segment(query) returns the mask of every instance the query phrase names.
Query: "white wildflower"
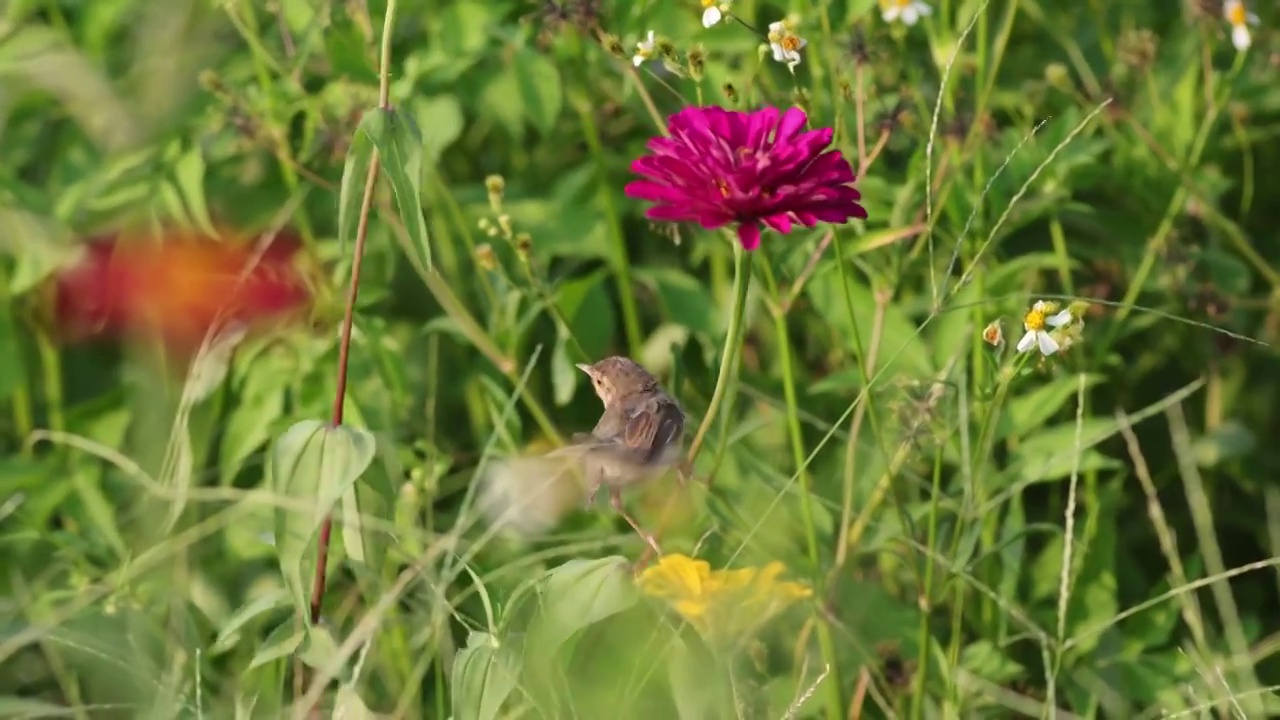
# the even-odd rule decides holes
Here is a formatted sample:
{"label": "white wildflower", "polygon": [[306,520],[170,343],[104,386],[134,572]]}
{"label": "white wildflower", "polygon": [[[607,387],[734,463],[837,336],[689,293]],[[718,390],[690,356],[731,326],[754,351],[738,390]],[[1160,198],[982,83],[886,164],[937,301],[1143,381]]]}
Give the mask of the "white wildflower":
{"label": "white wildflower", "polygon": [[920,18],[931,15],[932,7],[922,0],[881,0],[882,12],[882,18],[887,22],[894,22],[899,21],[908,26],[914,26]]}
{"label": "white wildflower", "polygon": [[637,43],[637,50],[632,59],[634,66],[638,67],[653,56],[655,45],[655,31],[649,30],[646,39]]}
{"label": "white wildflower", "polygon": [[1223,4],[1223,15],[1231,27],[1232,42],[1238,51],[1243,51],[1249,48],[1252,40],[1248,25],[1259,25],[1259,19],[1257,15],[1247,11],[1242,0],[1226,0]]}
{"label": "white wildflower", "polygon": [[1037,301],[1024,317],[1024,328],[1026,333],[1016,346],[1017,352],[1025,352],[1037,346],[1043,356],[1049,356],[1061,350],[1060,345],[1045,328],[1059,328],[1070,324],[1074,318],[1069,308],[1058,311],[1058,304],[1047,301]]}
{"label": "white wildflower", "polygon": [[716,0],[700,0],[704,10],[702,17],[702,23],[705,28],[709,28],[722,21],[730,9],[731,1],[727,0],[720,2]]}

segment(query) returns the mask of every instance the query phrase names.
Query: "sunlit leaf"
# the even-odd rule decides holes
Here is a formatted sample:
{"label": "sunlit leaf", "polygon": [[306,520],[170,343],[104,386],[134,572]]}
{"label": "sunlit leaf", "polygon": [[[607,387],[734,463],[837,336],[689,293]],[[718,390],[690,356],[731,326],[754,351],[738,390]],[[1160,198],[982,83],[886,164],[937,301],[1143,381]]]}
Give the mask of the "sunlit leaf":
{"label": "sunlit leaf", "polygon": [[550,571],[539,583],[540,601],[537,613],[529,625],[526,651],[536,657],[550,658],[575,634],[593,624],[633,606],[639,599],[629,568],[629,563],[623,558],[614,556],[593,560],[573,559]]}
{"label": "sunlit leaf", "polygon": [[506,700],[516,688],[519,670],[519,661],[514,649],[503,644],[497,637],[485,632],[471,632],[468,638],[467,646],[456,654],[451,672],[452,713],[455,720],[493,720],[498,717]]}
{"label": "sunlit leaf", "polygon": [[381,170],[389,179],[393,189],[400,218],[423,267],[429,271],[432,267],[432,255],[422,206],[421,187],[423,168],[423,142],[422,135],[412,116],[395,110],[378,109],[366,113],[356,134],[366,133],[379,153]]}
{"label": "sunlit leaf", "polygon": [[349,685],[342,685],[334,697],[333,720],[374,720],[380,716],[372,712],[361,698],[356,688]]}
{"label": "sunlit leaf", "polygon": [[269,457],[269,476],[272,489],[284,500],[293,502],[275,510],[275,545],[283,577],[289,588],[299,615],[305,617],[309,615],[309,596],[316,569],[317,533],[325,517],[370,465],[376,450],[374,437],[367,431],[347,426],[334,427],[318,420],[305,420],[293,425],[273,444]]}
{"label": "sunlit leaf", "polygon": [[283,658],[292,656],[302,644],[306,637],[306,633],[295,620],[289,619],[278,626],[262,641],[251,660],[246,670],[251,670]]}
{"label": "sunlit leaf", "polygon": [[286,588],[277,588],[261,595],[236,610],[222,625],[209,652],[216,655],[231,649],[240,640],[240,631],[249,623],[260,616],[291,602],[291,596]]}
{"label": "sunlit leaf", "polygon": [[347,152],[339,188],[338,211],[338,236],[341,252],[345,254],[356,237],[370,164],[372,163],[375,149],[374,143],[365,126],[372,114],[367,114],[355,132]]}
{"label": "sunlit leaf", "polygon": [[517,54],[511,68],[520,96],[524,115],[536,129],[545,134],[552,130],[563,109],[563,91],[558,69],[549,59],[531,50],[526,49]]}
{"label": "sunlit leaf", "polygon": [[423,162],[430,168],[438,162],[440,155],[462,135],[466,122],[461,105],[454,95],[438,95],[427,97],[415,98],[412,102],[411,107],[416,118],[416,124],[422,131]]}
{"label": "sunlit leaf", "polygon": [[209,212],[204,189],[206,166],[203,155],[198,147],[185,152],[174,166],[175,181],[189,215],[198,229],[212,237],[218,236]]}

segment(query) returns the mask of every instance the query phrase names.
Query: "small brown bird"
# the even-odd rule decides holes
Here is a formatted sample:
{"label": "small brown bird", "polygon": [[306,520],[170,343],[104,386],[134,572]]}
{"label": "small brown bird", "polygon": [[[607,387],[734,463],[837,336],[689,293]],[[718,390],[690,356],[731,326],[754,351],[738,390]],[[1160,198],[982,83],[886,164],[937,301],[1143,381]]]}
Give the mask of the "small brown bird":
{"label": "small brown bird", "polygon": [[591,378],[595,392],[604,405],[604,412],[591,433],[575,435],[573,445],[557,452],[580,453],[588,492],[587,505],[593,505],[600,485],[608,485],[611,505],[656,553],[661,553],[653,536],[642,528],[623,508],[621,489],[653,479],[680,462],[685,416],[679,405],[660,385],[656,378],[636,362],[624,357],[612,356],[590,365],[576,365]]}

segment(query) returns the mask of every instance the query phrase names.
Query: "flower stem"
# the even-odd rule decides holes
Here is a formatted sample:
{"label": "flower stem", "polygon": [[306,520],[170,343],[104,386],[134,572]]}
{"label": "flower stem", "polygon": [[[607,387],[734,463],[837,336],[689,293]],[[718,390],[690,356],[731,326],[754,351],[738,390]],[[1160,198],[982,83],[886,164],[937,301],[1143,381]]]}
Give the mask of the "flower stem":
{"label": "flower stem", "polygon": [[[735,241],[733,245],[735,254],[735,276],[734,280],[735,298],[724,342],[716,384],[706,413],[695,435],[687,457],[687,462],[691,465],[698,455],[706,434],[714,420],[724,399],[726,391],[731,379],[736,379],[737,373],[733,372],[735,365],[735,358],[741,347],[747,297],[750,283],[750,254]],[[708,488],[715,478],[708,477]]]}
{"label": "flower stem", "polygon": [[[336,385],[332,413],[331,426],[336,427],[342,425],[349,365],[349,355],[355,308],[358,296],[360,273],[379,168],[379,157],[376,149],[372,155],[361,204],[354,246],[350,280],[340,337]],[[310,605],[310,625],[319,623],[325,588],[328,553],[332,530],[332,514],[326,514],[320,529],[317,547],[317,556]],[[389,111],[389,68],[391,56],[391,36],[396,10],[396,0],[387,0],[381,45],[379,108]]]}

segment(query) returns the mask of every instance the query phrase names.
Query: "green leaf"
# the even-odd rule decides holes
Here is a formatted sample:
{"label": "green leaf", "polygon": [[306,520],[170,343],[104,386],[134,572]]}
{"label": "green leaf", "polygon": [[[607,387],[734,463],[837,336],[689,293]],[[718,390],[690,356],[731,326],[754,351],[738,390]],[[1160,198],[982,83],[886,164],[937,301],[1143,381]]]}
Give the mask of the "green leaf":
{"label": "green leaf", "polygon": [[234,397],[225,420],[218,449],[218,470],[222,485],[230,485],[252,455],[270,442],[273,428],[283,417],[286,392],[293,370],[292,362],[283,353],[267,352],[257,357],[245,367],[243,363],[237,363],[237,377],[233,377]]}
{"label": "green leaf", "polygon": [[[1009,401],[1005,412],[1000,419],[996,439],[1004,439],[1014,435],[1023,435],[1033,430],[1037,432],[1047,422],[1069,401],[1075,398],[1079,390],[1080,379],[1076,376],[1072,375],[1058,378],[1036,385],[1030,390]],[[1086,390],[1102,380],[1102,375],[1090,374],[1085,379]],[[1074,425],[1072,425],[1072,441],[1074,441]]]}
{"label": "green leaf", "polygon": [[544,135],[551,132],[563,109],[563,91],[559,73],[554,63],[544,56],[528,49],[524,49],[517,54],[512,68],[519,92],[525,117]]}
{"label": "green leaf", "polygon": [[684,271],[674,268],[637,268],[635,272],[637,279],[651,287],[661,300],[666,317],[705,337],[719,337],[721,330],[718,320],[720,314],[706,285]]}
{"label": "green leaf", "polygon": [[423,170],[423,140],[421,132],[411,116],[394,110],[380,108],[366,113],[357,131],[366,133],[379,153],[382,172],[386,174],[392,185],[400,218],[411,241],[419,254],[419,262],[429,271],[432,267],[432,255],[423,211],[421,185]]}
{"label": "green leaf", "polygon": [[1017,661],[1010,657],[1008,652],[998,647],[989,640],[979,640],[966,646],[962,653],[960,661],[961,666],[980,677],[994,683],[1005,684],[1023,675],[1025,670]]}
{"label": "green leaf", "polygon": [[306,665],[314,669],[326,669],[333,665],[339,654],[339,645],[329,629],[323,626],[311,626],[306,630],[304,640],[300,649],[299,656]]}
{"label": "green leaf", "polygon": [[1194,441],[1193,452],[1199,467],[1210,468],[1230,460],[1248,456],[1257,445],[1257,434],[1236,420],[1228,420]]}
{"label": "green leaf", "polygon": [[503,644],[494,636],[485,632],[472,632],[468,638],[467,646],[456,654],[451,672],[452,716],[458,720],[494,720],[517,685],[519,661],[513,648]]}
{"label": "green leaf", "polygon": [[539,584],[539,608],[529,625],[526,651],[532,658],[549,659],[574,635],[591,625],[631,607],[638,601],[639,597],[625,559],[617,556],[594,560],[574,559],[548,572]]}
{"label": "green leaf", "polygon": [[[918,324],[908,317],[899,304],[891,302],[885,306],[881,328],[877,384],[881,386],[900,376],[915,378],[932,376],[935,372],[929,350],[922,341],[917,330]],[[839,268],[832,263],[817,271],[805,290],[815,308],[828,323],[835,342],[849,353],[853,352],[854,325],[850,318]],[[852,276],[849,280],[849,291],[863,349],[869,348],[872,328],[876,326],[877,303],[872,290]]]}
{"label": "green leaf", "polygon": [[519,82],[512,71],[504,70],[495,74],[483,88],[478,109],[480,113],[498,123],[516,140],[523,140],[525,131],[524,122],[524,111],[521,99]]}
{"label": "green leaf", "polygon": [[355,241],[370,164],[372,163],[375,147],[373,140],[366,127],[373,114],[366,114],[357,128],[348,149],[340,182],[338,209],[338,236],[341,254],[347,254],[348,242]]}
{"label": "green leaf", "polygon": [[25,293],[43,282],[55,271],[79,260],[84,252],[83,246],[70,243],[70,233],[53,220],[20,209],[0,207],[0,250],[13,256],[15,265],[8,280],[10,295],[17,296]]}
{"label": "green leaf", "polygon": [[436,165],[444,151],[461,137],[466,123],[461,105],[454,95],[449,94],[415,98],[410,106],[416,118],[418,127],[422,129],[423,160],[429,167]]}
{"label": "green leaf", "polygon": [[291,593],[298,614],[303,617],[309,616],[309,595],[316,568],[317,552],[317,533],[324,519],[369,466],[376,452],[375,438],[367,431],[346,426],[334,427],[318,420],[305,420],[293,425],[273,444],[269,457],[268,473],[270,486],[288,505],[275,509],[275,546],[284,580]]}
{"label": "green leaf", "polygon": [[334,700],[333,720],[376,720],[379,716],[372,712],[363,701],[354,687],[350,685],[344,685],[339,688]]}
{"label": "green leaf", "polygon": [[193,148],[183,155],[174,166],[174,175],[177,188],[188,214],[200,230],[212,237],[217,235],[209,213],[204,188],[206,166],[204,158],[199,148]]}
{"label": "green leaf", "polygon": [[251,670],[283,658],[293,655],[306,639],[306,632],[298,625],[294,619],[289,619],[274,629],[261,644],[246,669]]}
{"label": "green leaf", "polygon": [[568,348],[570,333],[563,325],[558,325],[555,342],[551,356],[551,376],[554,402],[559,407],[564,407],[571,402],[576,392],[581,373],[576,369],[575,364],[569,357]]}
{"label": "green leaf", "polygon": [[240,630],[255,618],[290,602],[290,594],[286,588],[278,588],[267,592],[242,606],[231,615],[221,627],[209,652],[215,655],[225,652],[233,647],[240,640]]}
{"label": "green leaf", "polygon": [[493,3],[476,0],[464,0],[449,4],[439,12],[439,38],[442,51],[451,58],[465,60],[471,55],[483,52],[488,46],[491,29],[498,19]]}

